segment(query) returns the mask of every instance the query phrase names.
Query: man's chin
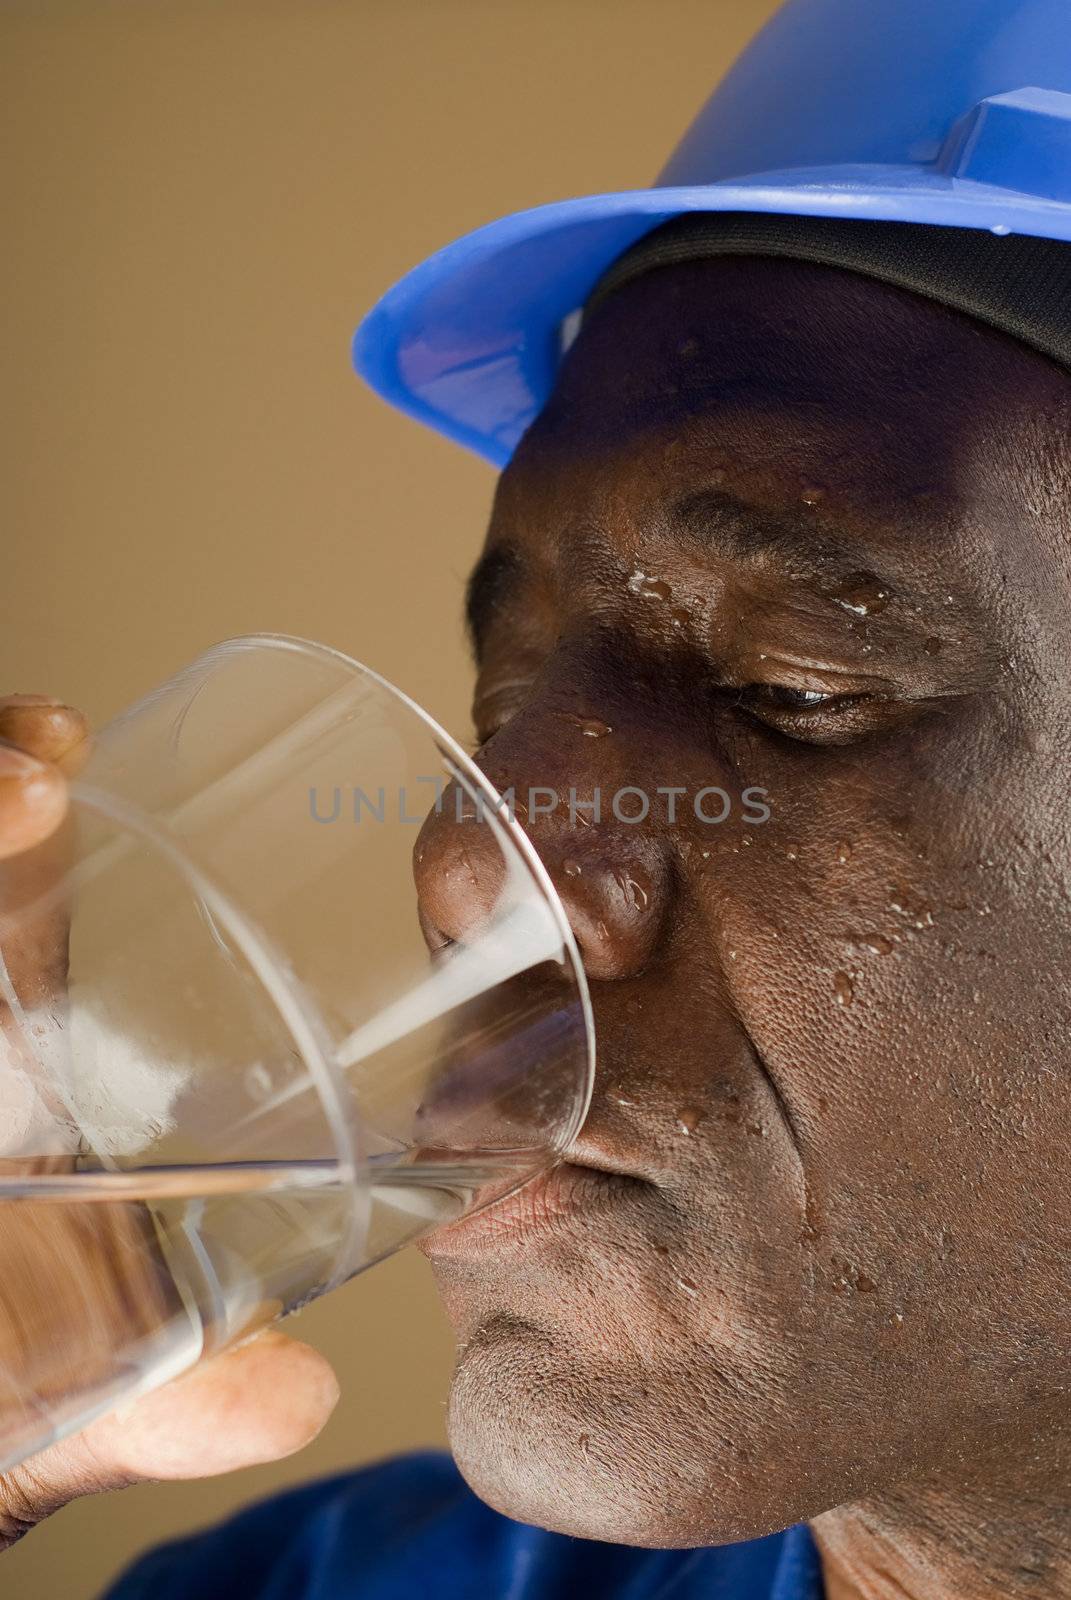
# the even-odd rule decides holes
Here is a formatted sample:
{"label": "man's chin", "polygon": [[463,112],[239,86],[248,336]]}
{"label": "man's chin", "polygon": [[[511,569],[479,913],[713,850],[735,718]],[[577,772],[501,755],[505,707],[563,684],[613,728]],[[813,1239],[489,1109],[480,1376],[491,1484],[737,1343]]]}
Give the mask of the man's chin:
{"label": "man's chin", "polygon": [[459,1468],[474,1492],[492,1508],[516,1520],[576,1537],[650,1548],[682,1548],[733,1542],[775,1531],[786,1523],[762,1505],[746,1470],[712,1438],[707,1450],[697,1419],[662,1412],[657,1399],[659,1380],[650,1373],[604,1369],[595,1360],[586,1366],[575,1348],[564,1357],[544,1331],[503,1316],[484,1322],[464,1346],[454,1377],[448,1416],[450,1443]]}

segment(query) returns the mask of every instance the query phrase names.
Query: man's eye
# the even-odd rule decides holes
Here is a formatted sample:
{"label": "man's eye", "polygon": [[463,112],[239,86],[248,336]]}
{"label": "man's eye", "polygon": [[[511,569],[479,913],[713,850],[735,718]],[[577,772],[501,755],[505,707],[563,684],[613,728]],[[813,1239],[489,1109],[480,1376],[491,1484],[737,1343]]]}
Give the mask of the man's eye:
{"label": "man's eye", "polygon": [[753,721],[791,738],[814,744],[842,744],[875,729],[881,722],[875,722],[881,699],[865,693],[833,693],[774,684],[751,684],[735,692],[735,703],[739,711]]}
{"label": "man's eye", "polygon": [[775,684],[757,684],[746,686],[742,693],[742,700],[751,708],[757,709],[764,706],[770,709],[792,712],[807,711],[823,708],[839,700],[854,700],[857,696],[838,696],[818,691],[797,689]]}

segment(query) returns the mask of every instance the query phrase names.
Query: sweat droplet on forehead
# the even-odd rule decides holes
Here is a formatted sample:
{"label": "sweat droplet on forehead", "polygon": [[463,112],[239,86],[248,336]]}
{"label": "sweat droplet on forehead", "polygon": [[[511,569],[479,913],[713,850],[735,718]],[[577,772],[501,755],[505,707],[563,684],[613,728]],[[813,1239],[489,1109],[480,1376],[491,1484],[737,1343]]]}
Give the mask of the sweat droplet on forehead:
{"label": "sweat droplet on forehead", "polygon": [[677,1114],[677,1123],[682,1132],[686,1135],[691,1136],[704,1118],[705,1112],[702,1107],[690,1105],[681,1108]]}
{"label": "sweat droplet on forehead", "polygon": [[672,593],[671,587],[666,581],[647,574],[637,568],[631,575],[628,581],[628,587],[631,592],[649,599],[668,600]]}
{"label": "sweat droplet on forehead", "polygon": [[843,1007],[850,1006],[854,998],[854,989],[849,975],[841,970],[834,975],[833,986],[834,999],[837,1005]]}
{"label": "sweat droplet on forehead", "polygon": [[839,583],[832,593],[833,601],[842,608],[860,616],[876,615],[885,609],[891,597],[891,593],[874,573],[862,571],[850,574]]}
{"label": "sweat droplet on forehead", "polygon": [[596,718],[585,717],[570,713],[562,713],[564,719],[575,725],[583,736],[590,738],[601,738],[610,734],[614,731],[610,725]]}

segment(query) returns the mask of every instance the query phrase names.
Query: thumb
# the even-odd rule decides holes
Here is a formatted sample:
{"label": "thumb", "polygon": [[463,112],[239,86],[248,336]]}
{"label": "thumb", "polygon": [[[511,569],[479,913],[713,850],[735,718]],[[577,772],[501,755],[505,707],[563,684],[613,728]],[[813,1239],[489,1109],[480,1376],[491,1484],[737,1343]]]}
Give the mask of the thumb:
{"label": "thumb", "polygon": [[78,1435],[49,1447],[0,1478],[0,1543],[8,1542],[73,1498],[150,1479],[177,1479],[210,1476],[280,1459],[310,1443],[326,1423],[339,1397],[338,1381],[326,1359],[312,1347],[268,1329],[243,1344],[216,1357],[164,1387],[96,1420]]}
{"label": "thumb", "polygon": [[92,1423],[80,1438],[93,1457],[108,1468],[114,1480],[175,1479],[210,1476],[282,1458],[310,1443],[325,1425],[339,1398],[338,1380],[326,1359],[312,1347],[270,1328],[197,1367],[170,1384]]}
{"label": "thumb", "polygon": [[174,1382],[92,1423],[80,1437],[82,1445],[116,1485],[144,1478],[205,1478],[289,1456],[316,1438],[338,1401],[338,1380],[320,1351],[271,1329],[199,1366]]}

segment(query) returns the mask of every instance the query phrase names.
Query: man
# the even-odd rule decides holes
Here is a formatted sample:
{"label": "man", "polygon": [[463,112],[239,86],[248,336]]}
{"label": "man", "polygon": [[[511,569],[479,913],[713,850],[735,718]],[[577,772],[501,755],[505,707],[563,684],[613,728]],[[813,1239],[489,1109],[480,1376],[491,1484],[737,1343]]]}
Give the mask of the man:
{"label": "man", "polygon": [[[457,1464],[426,1456],[301,1490],[139,1565],[115,1595],[294,1597],[694,1597],[974,1600],[1071,1594],[1071,1429],[1067,1361],[1071,827],[1063,773],[1071,740],[1071,250],[1071,26],[1055,5],[1016,0],[945,4],[790,4],[701,116],[658,191],[572,203],[498,224],[418,268],[364,325],[361,368],[406,408],[505,465],[468,606],[479,668],[474,710],[483,767],[502,788],[765,791],[770,819],[708,826],[689,808],[579,828],[562,806],[531,829],[566,902],[592,984],[601,1058],[592,1112],[566,1166],[500,1209],[444,1230],[427,1244],[460,1344],[449,1419]],[[463,842],[449,820],[429,832],[420,885],[426,919],[441,937],[461,938],[476,909],[446,869]],[[122,1442],[114,1423],[95,1468],[107,1481]]]}

